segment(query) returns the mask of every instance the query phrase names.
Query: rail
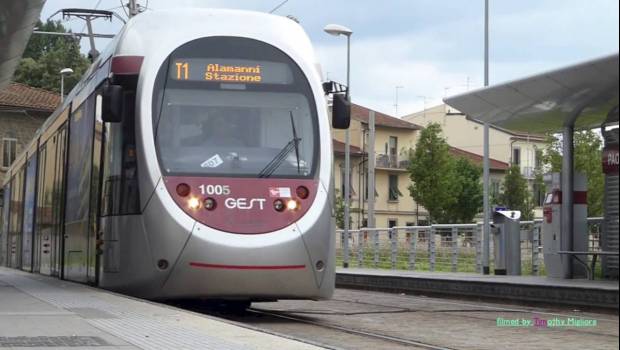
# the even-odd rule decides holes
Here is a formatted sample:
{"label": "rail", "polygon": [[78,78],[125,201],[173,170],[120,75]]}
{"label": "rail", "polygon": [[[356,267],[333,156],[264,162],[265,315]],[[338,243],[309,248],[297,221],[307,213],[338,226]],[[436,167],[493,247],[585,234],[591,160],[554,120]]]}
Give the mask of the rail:
{"label": "rail", "polygon": [[[438,224],[427,226],[397,226],[390,228],[362,228],[349,231],[348,239],[346,239],[343,230],[337,230],[338,237],[336,251],[338,265],[346,267],[373,268],[420,271],[463,272],[482,272],[482,238],[483,226],[481,222],[471,224]],[[542,219],[520,222],[522,274],[527,275],[546,275],[542,255]],[[603,217],[588,218],[589,252],[600,252],[600,234]],[[493,245],[491,245],[490,259],[493,266]]]}

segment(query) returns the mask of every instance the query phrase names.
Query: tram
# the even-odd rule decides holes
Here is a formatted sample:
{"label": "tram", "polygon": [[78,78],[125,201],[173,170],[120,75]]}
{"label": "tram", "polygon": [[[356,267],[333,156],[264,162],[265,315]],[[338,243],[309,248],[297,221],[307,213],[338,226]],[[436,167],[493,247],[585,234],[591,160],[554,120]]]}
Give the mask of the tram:
{"label": "tram", "polygon": [[[148,12],[132,18],[37,133],[33,141],[12,165],[3,184],[2,226],[0,232],[0,265],[85,283],[149,299],[174,298],[203,298],[233,300],[322,299],[333,295],[335,273],[331,124],[337,128],[348,128],[350,109],[345,90],[333,91],[334,84],[321,84],[320,68],[307,35],[298,23],[285,17],[246,11],[203,9],[180,9]],[[326,93],[334,93],[331,120],[327,108]]]}

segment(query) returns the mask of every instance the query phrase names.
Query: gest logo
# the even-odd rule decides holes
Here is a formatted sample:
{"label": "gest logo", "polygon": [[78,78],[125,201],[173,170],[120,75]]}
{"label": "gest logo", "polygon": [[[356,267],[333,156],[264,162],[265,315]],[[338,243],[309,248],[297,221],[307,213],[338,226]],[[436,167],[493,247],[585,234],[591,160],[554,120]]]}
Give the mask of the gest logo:
{"label": "gest logo", "polygon": [[258,204],[258,208],[263,211],[266,199],[262,198],[254,198],[250,199],[246,198],[227,198],[224,203],[228,209],[234,209],[249,210],[253,208],[256,202]]}

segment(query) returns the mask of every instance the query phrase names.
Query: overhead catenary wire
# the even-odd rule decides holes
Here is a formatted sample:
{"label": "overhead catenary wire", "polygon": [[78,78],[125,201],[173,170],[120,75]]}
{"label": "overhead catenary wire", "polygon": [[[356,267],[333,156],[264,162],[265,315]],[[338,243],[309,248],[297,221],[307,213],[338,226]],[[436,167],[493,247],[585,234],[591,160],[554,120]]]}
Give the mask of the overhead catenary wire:
{"label": "overhead catenary wire", "polygon": [[285,0],[283,1],[278,5],[270,11],[269,12],[269,13],[273,13],[279,9],[281,7],[289,1],[290,0]]}

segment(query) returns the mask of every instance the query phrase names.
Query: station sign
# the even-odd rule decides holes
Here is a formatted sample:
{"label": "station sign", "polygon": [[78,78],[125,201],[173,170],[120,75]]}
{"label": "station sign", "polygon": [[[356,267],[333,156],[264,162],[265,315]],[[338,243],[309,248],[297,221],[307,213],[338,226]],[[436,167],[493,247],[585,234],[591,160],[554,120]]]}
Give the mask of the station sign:
{"label": "station sign", "polygon": [[603,172],[606,174],[615,174],[617,175],[619,171],[620,155],[619,151],[618,146],[608,148],[604,149],[602,153],[602,162]]}

